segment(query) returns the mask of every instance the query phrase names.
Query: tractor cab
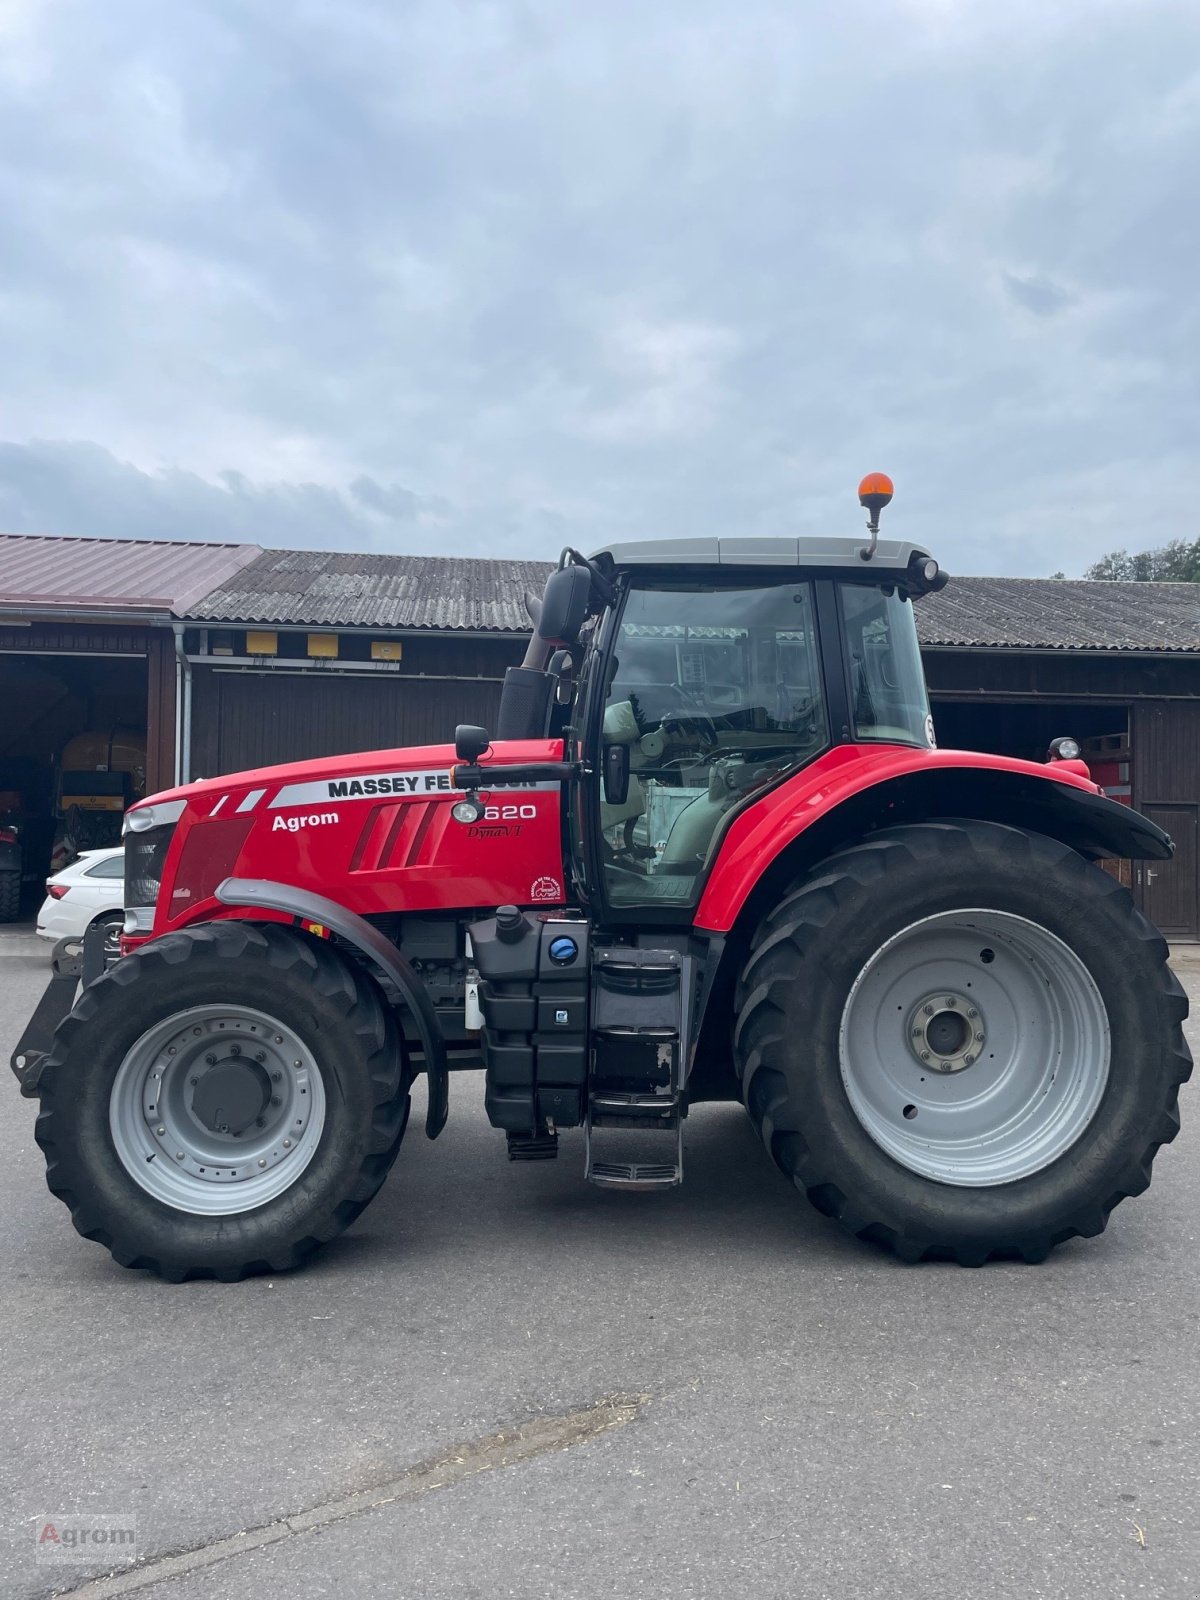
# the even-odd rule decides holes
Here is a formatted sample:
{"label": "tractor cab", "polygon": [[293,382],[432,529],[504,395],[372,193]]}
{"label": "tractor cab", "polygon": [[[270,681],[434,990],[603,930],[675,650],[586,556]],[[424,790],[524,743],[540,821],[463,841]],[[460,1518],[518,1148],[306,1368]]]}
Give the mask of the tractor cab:
{"label": "tractor cab", "polygon": [[[685,539],[611,546],[589,557],[565,550],[539,601],[529,605],[536,623],[524,663],[506,676],[497,736],[503,740],[561,736],[582,781],[567,786],[572,864],[577,885],[613,921],[690,921],[710,862],[731,819],[756,799],[836,745],[854,742],[931,748],[934,737],[911,602],[915,596],[943,587],[947,579],[929,553],[909,543],[879,542],[875,504],[866,542],[850,538]],[[473,761],[490,742],[482,730],[464,730],[459,755]],[[881,495],[874,478],[863,481],[861,498]]]}

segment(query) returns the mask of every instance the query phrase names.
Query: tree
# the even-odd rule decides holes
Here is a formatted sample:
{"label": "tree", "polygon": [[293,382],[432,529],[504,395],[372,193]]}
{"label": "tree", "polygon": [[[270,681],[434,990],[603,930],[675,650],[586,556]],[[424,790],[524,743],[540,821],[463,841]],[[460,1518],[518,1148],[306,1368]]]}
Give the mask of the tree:
{"label": "tree", "polygon": [[1131,554],[1122,549],[1108,553],[1084,572],[1085,578],[1103,581],[1167,581],[1200,583],[1200,537],[1193,540],[1175,539],[1162,546]]}

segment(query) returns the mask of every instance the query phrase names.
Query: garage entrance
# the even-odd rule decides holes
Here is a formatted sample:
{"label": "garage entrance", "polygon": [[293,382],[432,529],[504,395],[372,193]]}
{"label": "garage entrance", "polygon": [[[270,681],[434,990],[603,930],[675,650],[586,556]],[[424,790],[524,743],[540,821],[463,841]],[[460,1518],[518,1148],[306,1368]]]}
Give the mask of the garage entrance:
{"label": "garage entrance", "polygon": [[129,801],[146,793],[148,667],[146,654],[28,653],[0,651],[0,703],[5,709],[0,724],[0,813],[18,841],[21,879],[18,913],[25,916],[36,910],[46,876],[84,850],[119,842],[122,814]]}

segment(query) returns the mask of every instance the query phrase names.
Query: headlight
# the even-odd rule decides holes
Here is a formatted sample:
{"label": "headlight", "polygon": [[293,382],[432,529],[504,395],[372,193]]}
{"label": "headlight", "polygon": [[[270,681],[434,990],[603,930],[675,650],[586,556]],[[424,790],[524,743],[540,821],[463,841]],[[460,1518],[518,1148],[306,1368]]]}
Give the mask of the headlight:
{"label": "headlight", "polygon": [[1075,739],[1065,735],[1051,741],[1048,754],[1051,761],[1060,760],[1077,760],[1081,754],[1081,747]]}
{"label": "headlight", "polygon": [[146,832],[157,827],[177,823],[187,805],[186,799],[166,802],[159,802],[136,807],[125,814],[123,825],[122,834]]}
{"label": "headlight", "polygon": [[125,879],[124,900],[127,908],[152,908],[157,901],[166,857],[177,822],[172,821],[167,824],[127,834],[125,845]]}

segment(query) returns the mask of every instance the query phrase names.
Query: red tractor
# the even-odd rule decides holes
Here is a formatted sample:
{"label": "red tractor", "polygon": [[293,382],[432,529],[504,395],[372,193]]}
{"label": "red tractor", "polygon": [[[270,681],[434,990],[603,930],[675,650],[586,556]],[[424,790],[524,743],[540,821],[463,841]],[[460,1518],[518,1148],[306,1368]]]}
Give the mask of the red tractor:
{"label": "red tractor", "polygon": [[13,1059],[24,1093],[40,1097],[37,1131],[52,1189],[84,1236],[171,1280],[288,1269],[349,1226],[382,1185],[405,1135],[413,1076],[426,1072],[429,1138],[445,1125],[451,1071],[483,1067],[486,1111],[517,1162],[557,1157],[562,1132],[578,1128],[589,1181],[638,1191],[681,1182],[686,1113],[701,1100],[742,1099],[775,1163],[821,1212],[906,1259],[1044,1258],[1060,1240],[1100,1233],[1113,1206],[1146,1188],[1155,1151],[1178,1131],[1177,1094],[1192,1065],[1180,1026],[1187,1006],[1161,938],[1097,858],[1168,859],[1171,841],[1148,820],[1100,794],[1071,740],[1056,740],[1046,764],[936,749],[911,602],[947,580],[926,550],[877,538],[887,479],[864,481],[869,539],[696,539],[613,546],[587,559],[568,549],[546,584],[523,665],[508,670],[496,732],[460,726],[455,743],[316,760],[191,783],[134,805],[126,817],[126,923],[120,960],[84,953],[84,990],[67,1016],[80,974],[66,954]]}

